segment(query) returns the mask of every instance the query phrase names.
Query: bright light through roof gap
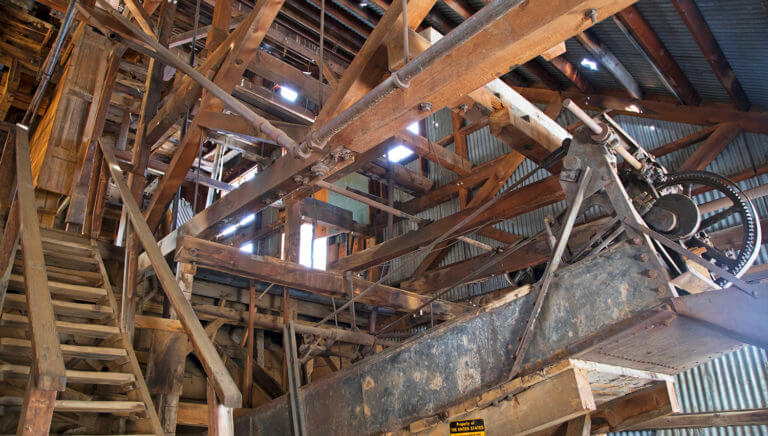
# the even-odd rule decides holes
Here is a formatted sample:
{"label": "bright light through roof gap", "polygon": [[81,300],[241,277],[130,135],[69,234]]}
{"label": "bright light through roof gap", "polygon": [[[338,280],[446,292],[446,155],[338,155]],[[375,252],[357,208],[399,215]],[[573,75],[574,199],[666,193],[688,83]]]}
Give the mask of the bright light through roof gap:
{"label": "bright light through roof gap", "polygon": [[288,87],[284,86],[280,86],[279,91],[281,97],[288,101],[292,103],[296,101],[299,95],[298,92]]}

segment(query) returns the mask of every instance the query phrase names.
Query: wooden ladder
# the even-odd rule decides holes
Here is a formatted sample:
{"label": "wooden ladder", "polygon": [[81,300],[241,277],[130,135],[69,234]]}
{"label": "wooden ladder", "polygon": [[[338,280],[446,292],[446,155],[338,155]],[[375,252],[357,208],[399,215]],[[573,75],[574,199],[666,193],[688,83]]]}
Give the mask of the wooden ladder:
{"label": "wooden ladder", "polygon": [[[55,402],[51,434],[72,430],[94,434],[164,434],[132,345],[125,334],[120,330],[117,316],[118,308],[103,261],[94,241],[67,232],[41,228],[41,234],[49,289],[52,297],[57,329],[65,362],[67,384],[66,391],[59,393]],[[16,431],[15,424],[24,400],[24,387],[29,376],[32,353],[32,345],[28,335],[28,322],[22,259],[19,255],[15,260],[0,318],[0,414],[0,434]],[[16,420],[9,419],[15,412]]]}

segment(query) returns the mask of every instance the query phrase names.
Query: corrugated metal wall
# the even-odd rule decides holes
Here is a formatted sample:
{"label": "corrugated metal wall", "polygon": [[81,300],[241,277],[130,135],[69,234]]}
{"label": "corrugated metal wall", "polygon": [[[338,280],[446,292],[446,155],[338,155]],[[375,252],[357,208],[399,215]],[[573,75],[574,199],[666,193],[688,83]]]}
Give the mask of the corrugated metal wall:
{"label": "corrugated metal wall", "polygon": [[[692,413],[759,408],[768,408],[768,355],[765,350],[749,346],[677,375],[675,382],[675,390],[683,413]],[[768,426],[764,425],[751,426],[718,427],[695,429],[673,429],[652,431],[613,433],[622,436],[689,436],[747,436],[768,434]]]}

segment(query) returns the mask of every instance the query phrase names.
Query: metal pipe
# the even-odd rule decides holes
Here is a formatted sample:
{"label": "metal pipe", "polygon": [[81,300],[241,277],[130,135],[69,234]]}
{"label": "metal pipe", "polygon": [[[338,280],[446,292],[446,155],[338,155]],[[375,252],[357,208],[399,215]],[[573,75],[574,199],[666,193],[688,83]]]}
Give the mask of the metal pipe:
{"label": "metal pipe", "polygon": [[403,56],[404,54],[403,62],[403,66],[408,65],[409,55],[409,29],[407,15],[407,0],[402,0],[402,10],[403,32]]}
{"label": "metal pipe", "polygon": [[[149,46],[151,50],[126,38],[120,38],[122,43],[137,51],[157,59],[165,64],[170,65],[180,70],[189,76],[204,88],[232,109],[232,111],[243,117],[250,123],[269,138],[279,145],[288,149],[294,154],[298,144],[282,130],[274,126],[265,118],[255,113],[242,102],[226,91],[181,59],[174,53],[139,28],[120,14],[103,0],[99,0],[109,15],[117,20],[131,31],[145,44]],[[82,8],[83,12],[97,21],[99,20]]]}
{"label": "metal pipe", "polygon": [[408,88],[410,80],[483,30],[525,0],[494,0],[433,45],[412,61],[408,63],[344,111],[320,128],[310,133],[305,140],[299,147],[301,153],[308,153],[310,149],[322,149],[332,137],[368,111],[384,98],[400,88]]}
{"label": "metal pipe", "polygon": [[22,124],[29,126],[33,123],[45,90],[49,82],[59,58],[64,40],[71,24],[77,4],[77,0],[71,0],[63,19],[59,33],[47,57],[42,70],[42,77],[33,97],[29,107],[22,120]]}
{"label": "metal pipe", "polygon": [[567,109],[575,116],[596,135],[601,135],[603,132],[603,128],[600,124],[595,121],[584,111],[570,99],[565,99],[562,104],[563,108]]}

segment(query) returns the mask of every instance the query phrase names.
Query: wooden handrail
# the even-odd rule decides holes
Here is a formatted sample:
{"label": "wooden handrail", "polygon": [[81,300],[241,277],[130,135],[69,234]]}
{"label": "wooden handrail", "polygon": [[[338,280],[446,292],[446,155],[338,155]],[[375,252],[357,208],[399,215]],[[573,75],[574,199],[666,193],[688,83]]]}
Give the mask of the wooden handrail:
{"label": "wooden handrail", "polygon": [[135,232],[139,239],[155,271],[165,293],[178,316],[188,336],[197,355],[205,369],[208,378],[222,404],[228,407],[234,407],[238,408],[242,406],[242,395],[201,324],[188,300],[184,296],[172,272],[160,250],[154,237],[142,213],[123,176],[112,146],[98,140],[111,175],[117,186]]}
{"label": "wooden handrail", "polygon": [[39,226],[32,174],[28,130],[25,126],[17,124],[15,129],[17,193],[11,208],[12,214],[17,208],[22,251],[28,316],[30,326],[34,363],[37,372],[30,377],[35,377],[35,388],[48,391],[64,391],[66,384],[66,373],[58,335],[45,264]]}

